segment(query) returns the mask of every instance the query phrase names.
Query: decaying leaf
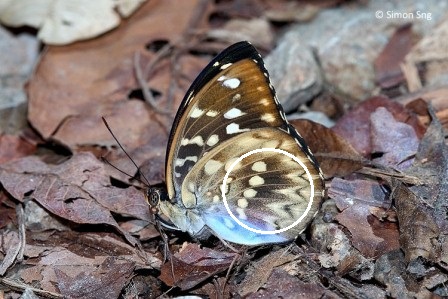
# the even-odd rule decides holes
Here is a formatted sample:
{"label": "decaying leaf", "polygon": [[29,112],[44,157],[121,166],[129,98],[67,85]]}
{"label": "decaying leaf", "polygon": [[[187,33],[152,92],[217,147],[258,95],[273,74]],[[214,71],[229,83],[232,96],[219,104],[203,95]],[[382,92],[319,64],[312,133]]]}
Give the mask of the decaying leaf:
{"label": "decaying leaf", "polygon": [[397,212],[400,225],[400,242],[408,261],[412,261],[419,257],[435,261],[439,259],[441,242],[447,234],[448,222],[446,217],[448,208],[447,200],[448,196],[448,147],[445,142],[442,126],[435,116],[431,111],[433,120],[420,144],[413,167],[406,171],[412,175],[421,177],[426,183],[422,185],[409,188],[401,183],[395,183],[393,192],[397,208]]}
{"label": "decaying leaf", "polygon": [[404,77],[401,69],[400,64],[404,62],[404,59],[411,49],[413,45],[413,39],[412,24],[410,23],[398,28],[374,63],[376,80],[382,88],[389,88],[398,85],[404,81]]}
{"label": "decaying leaf", "polygon": [[167,261],[161,268],[161,274],[160,279],[168,285],[171,286],[176,286],[184,290],[190,289],[212,276],[228,269],[237,255],[236,253],[219,252],[208,248],[201,248],[196,244],[189,244],[178,253],[171,256],[171,260]]}
{"label": "decaying leaf", "polygon": [[[290,122],[307,142],[307,144],[310,148],[318,161],[321,168],[326,178],[329,178],[335,176],[344,176],[362,168],[362,161],[363,159],[351,145],[331,130],[319,124],[306,120],[291,120]],[[325,139],[325,143],[321,141]]]}
{"label": "decaying leaf", "polygon": [[[146,160],[149,165],[160,165],[165,153],[172,117],[157,114],[139,95],[143,88],[160,95],[155,99],[158,106],[170,111],[178,106],[187,88],[209,59],[203,59],[188,55],[182,56],[176,63],[176,78],[173,82],[170,60],[158,60],[157,54],[150,46],[159,41],[174,43],[185,30],[189,21],[193,16],[199,0],[190,0],[180,1],[168,0],[166,1],[148,1],[121,26],[108,34],[89,41],[62,47],[48,47],[41,57],[40,61],[27,86],[29,99],[29,121],[45,140],[52,139],[75,151],[81,148],[96,146],[109,148],[116,144],[102,122],[101,117],[105,116],[114,133],[138,165],[142,165]],[[111,162],[120,169],[130,174],[136,173],[136,169],[123,153],[107,156]],[[146,174],[151,183],[158,183],[163,176],[162,167],[154,168]],[[111,175],[124,181],[127,179],[124,175],[110,168]],[[141,82],[137,79],[136,72],[138,68],[144,74]],[[155,59],[158,63],[148,74],[149,66]],[[199,18],[198,22],[207,17],[206,13]],[[163,26],[168,20],[172,20],[169,26]],[[171,101],[167,100],[169,93],[172,97]],[[137,64],[136,56],[140,58]]]}
{"label": "decaying leaf", "polygon": [[249,295],[245,298],[255,299],[262,298],[295,298],[299,299],[318,298],[337,298],[336,294],[333,293],[317,283],[309,282],[303,282],[296,277],[288,274],[287,272],[281,269],[273,269],[269,278],[263,288],[257,292]]}
{"label": "decaying leaf", "polygon": [[100,162],[90,153],[81,153],[75,155],[67,161],[59,165],[50,165],[46,164],[34,156],[26,157],[0,166],[0,181],[5,189],[14,197],[22,202],[27,193],[48,210],[59,217],[81,224],[107,224],[113,226],[126,237],[129,242],[135,244],[136,240],[120,227],[112,215],[111,211],[149,221],[149,212],[143,194],[132,187],[124,189],[115,188],[111,186],[104,164]]}
{"label": "decaying leaf", "polygon": [[380,97],[374,97],[364,101],[343,116],[332,129],[350,143],[362,156],[367,157],[373,152],[371,141],[371,123],[365,120],[370,119],[371,114],[379,107],[385,107],[394,117],[397,121],[406,123],[414,129],[419,138],[424,135],[425,129],[419,121],[416,115],[406,110],[402,105],[387,98],[382,96]]}
{"label": "decaying leaf", "polygon": [[119,262],[112,258],[107,258],[98,268],[94,268],[91,272],[82,272],[73,277],[67,274],[62,270],[55,268],[55,272],[57,279],[57,287],[63,296],[67,298],[118,298],[123,288],[128,281],[134,269],[134,265],[129,262]]}
{"label": "decaying leaf", "polygon": [[46,43],[58,45],[62,45],[77,41],[94,37],[118,26],[120,22],[120,17],[115,10],[117,10],[124,16],[129,16],[144,0],[128,0],[124,1],[102,0],[93,1],[83,0],[75,0],[71,1],[57,0],[31,1],[29,0],[4,0],[0,2],[0,22],[12,27],[29,26],[39,29],[38,37]]}
{"label": "decaying leaf", "polygon": [[285,263],[293,261],[296,257],[289,253],[285,252],[281,250],[277,250],[265,256],[260,260],[255,262],[248,268],[247,272],[247,276],[244,282],[239,285],[239,294],[243,297],[256,292],[265,285],[275,268]]}
{"label": "decaying leaf", "polygon": [[32,154],[36,149],[35,145],[33,145],[18,136],[10,135],[0,135],[0,164],[18,158]]}
{"label": "decaying leaf", "polygon": [[373,159],[373,161],[384,166],[396,169],[403,170],[409,167],[413,163],[413,158],[417,151],[419,140],[413,128],[409,125],[402,122],[396,121],[392,114],[383,107],[379,107],[370,115],[371,129],[371,145],[373,153],[381,154],[381,157]]}

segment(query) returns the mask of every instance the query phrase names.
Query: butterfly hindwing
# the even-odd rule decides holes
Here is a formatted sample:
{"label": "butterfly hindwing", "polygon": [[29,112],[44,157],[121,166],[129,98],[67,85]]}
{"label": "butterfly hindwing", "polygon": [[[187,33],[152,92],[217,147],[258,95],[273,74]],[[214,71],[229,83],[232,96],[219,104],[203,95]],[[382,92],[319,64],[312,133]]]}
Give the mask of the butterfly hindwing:
{"label": "butterfly hindwing", "polygon": [[[194,166],[185,178],[182,190],[182,201],[186,208],[195,208],[202,216],[206,225],[222,238],[231,241],[249,245],[257,244],[261,240],[265,243],[278,242],[292,240],[305,228],[305,224],[312,218],[320,203],[321,195],[321,178],[311,162],[298,146],[297,141],[290,135],[281,129],[275,128],[262,128],[241,134],[221,144],[206,155],[207,159],[203,159]],[[222,186],[224,190],[230,210],[241,222],[254,229],[264,231],[280,230],[291,225],[301,217],[307,208],[311,211],[294,227],[278,234],[262,235],[251,232],[237,224],[231,217],[223,205]],[[280,149],[293,155],[302,162],[309,171],[309,177],[304,168],[290,157],[278,152],[268,151],[251,154],[236,164],[230,172],[226,182],[223,186],[223,178],[234,162],[242,155],[261,148],[270,149]],[[310,177],[315,187],[313,197],[310,183]],[[253,234],[250,239],[247,234]]]}

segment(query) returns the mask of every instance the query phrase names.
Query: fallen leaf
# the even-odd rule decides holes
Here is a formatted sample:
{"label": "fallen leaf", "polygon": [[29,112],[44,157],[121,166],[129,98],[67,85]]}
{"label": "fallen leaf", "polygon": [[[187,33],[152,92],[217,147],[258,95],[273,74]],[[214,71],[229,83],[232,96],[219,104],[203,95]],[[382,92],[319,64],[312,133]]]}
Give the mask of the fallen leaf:
{"label": "fallen leaf", "polygon": [[67,161],[59,165],[47,165],[33,155],[13,162],[0,165],[0,181],[5,189],[16,199],[23,201],[25,195],[32,192],[31,196],[51,213],[68,220],[81,224],[107,224],[112,226],[122,233],[131,244],[135,244],[136,240],[120,227],[112,215],[111,211],[144,220],[150,220],[149,211],[143,194],[132,187],[123,189],[110,186],[109,177],[106,172],[104,164],[100,162],[91,153],[81,153],[75,155]]}
{"label": "fallen leaf", "polygon": [[246,271],[247,275],[246,279],[239,285],[239,293],[242,297],[255,293],[267,283],[269,278],[272,274],[276,267],[293,260],[297,257],[289,253],[282,253],[278,251],[273,251],[258,261],[254,262]]}
{"label": "fallen leaf", "polygon": [[[109,33],[93,40],[62,47],[48,47],[41,57],[40,61],[27,86],[29,98],[29,121],[45,140],[53,139],[75,151],[92,146],[109,148],[117,144],[102,122],[101,117],[105,116],[114,133],[138,165],[142,165],[145,161],[155,161],[155,165],[164,160],[165,151],[172,118],[157,114],[143,99],[132,96],[136,92],[141,92],[141,88],[150,88],[158,91],[162,94],[156,98],[157,106],[170,110],[178,106],[186,90],[196,76],[205,65],[208,59],[197,58],[192,55],[182,55],[176,64],[176,83],[173,87],[171,61],[167,59],[158,59],[157,54],[148,47],[154,42],[162,40],[175,44],[177,38],[186,31],[186,27],[196,10],[199,0],[175,1],[148,1],[121,26]],[[123,152],[108,155],[108,160],[123,171],[132,175],[137,171]],[[144,86],[139,85],[136,75],[136,68],[142,69]],[[151,169],[150,175],[156,178],[163,177],[163,169]],[[128,178],[110,167],[110,174],[124,181]],[[145,71],[155,59],[157,63],[150,74]],[[172,107],[168,103],[168,96],[171,92],[173,100]],[[197,21],[205,20],[208,14],[207,10]],[[135,58],[138,53],[141,60],[137,64]],[[167,20],[173,20],[169,26],[164,26]],[[151,183],[157,183],[147,173]]]}
{"label": "fallen leaf", "polygon": [[416,115],[409,112],[400,104],[387,98],[382,96],[378,96],[364,101],[340,118],[336,124],[332,129],[333,130],[351,144],[362,156],[367,157],[372,153],[371,140],[371,123],[369,122],[370,116],[378,107],[385,107],[388,111],[392,113],[394,117],[397,121],[406,123],[412,126],[420,139],[423,135],[426,129],[421,125]]}
{"label": "fallen leaf", "polygon": [[312,282],[304,282],[293,276],[289,275],[286,271],[279,269],[274,269],[266,283],[261,290],[246,297],[251,299],[262,298],[301,298],[306,299],[313,298],[337,298],[336,294],[335,294],[318,283]]}
{"label": "fallen leaf", "polygon": [[109,0],[90,1],[86,0],[63,1],[59,0],[34,1],[26,0],[5,0],[0,3],[0,21],[5,24],[13,27],[30,26],[39,29],[38,37],[46,43],[50,44],[61,45],[67,44],[76,41],[91,38],[99,35],[119,25],[120,21],[120,17],[117,13],[116,9],[126,17],[139,6],[142,0],[113,1]]}
{"label": "fallen leaf", "polygon": [[413,158],[417,151],[419,140],[413,128],[409,125],[395,120],[392,114],[383,107],[379,107],[370,115],[371,127],[371,147],[372,153],[382,154],[381,157],[373,159],[374,162],[384,166],[389,167],[403,171],[411,165],[413,161]]}
{"label": "fallen leaf", "polygon": [[404,62],[405,57],[410,51],[414,42],[412,27],[412,22],[396,29],[395,33],[392,36],[387,44],[374,62],[376,82],[383,88],[387,89],[398,85],[404,81],[404,77],[401,69],[400,64]]}
{"label": "fallen leaf", "polygon": [[340,214],[336,216],[336,220],[349,230],[351,235],[350,239],[354,247],[358,249],[363,256],[367,258],[375,258],[391,251],[399,249],[400,245],[398,241],[399,237],[398,225],[394,222],[385,221],[381,221],[372,214],[369,206],[362,203],[356,203],[341,212]]}
{"label": "fallen leaf", "polygon": [[128,282],[133,271],[134,267],[133,263],[120,261],[109,257],[97,268],[92,269],[90,272],[82,272],[74,277],[69,276],[62,270],[55,268],[55,273],[57,277],[56,285],[62,295],[66,298],[118,298],[124,287]]}
{"label": "fallen leaf", "polygon": [[318,161],[321,168],[326,178],[329,178],[335,176],[344,176],[362,168],[362,162],[363,158],[358,153],[350,144],[331,130],[319,124],[306,120],[291,120],[290,122],[297,130],[305,140]]}
{"label": "fallen leaf", "polygon": [[438,253],[440,249],[437,242],[440,232],[439,228],[434,221],[431,211],[427,208],[423,199],[418,197],[403,184],[399,183],[394,187],[392,195],[396,203],[397,213],[400,230],[400,244],[405,253],[406,260],[410,261],[420,257],[435,261],[438,259]]}
{"label": "fallen leaf", "polygon": [[385,191],[385,187],[378,182],[364,179],[359,179],[347,180],[339,178],[334,178],[328,191],[328,196],[336,202],[338,209],[343,210],[357,203],[361,203],[370,206],[379,207],[387,209],[391,207],[392,203],[387,192]]}
{"label": "fallen leaf", "polygon": [[28,142],[24,139],[18,136],[12,135],[0,135],[0,164],[22,157],[32,154],[36,151],[36,146]]}
{"label": "fallen leaf", "polygon": [[162,265],[160,279],[169,286],[176,286],[183,290],[188,290],[216,274],[228,269],[237,255],[236,253],[219,252],[208,248],[200,248],[198,244],[188,244],[183,250],[176,254],[171,256],[171,260]]}

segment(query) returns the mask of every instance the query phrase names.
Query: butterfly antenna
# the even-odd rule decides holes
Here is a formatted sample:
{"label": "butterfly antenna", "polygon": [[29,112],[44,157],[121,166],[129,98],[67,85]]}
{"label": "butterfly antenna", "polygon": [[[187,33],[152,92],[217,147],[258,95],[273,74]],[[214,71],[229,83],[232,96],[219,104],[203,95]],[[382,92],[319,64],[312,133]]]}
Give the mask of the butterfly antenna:
{"label": "butterfly antenna", "polygon": [[[101,157],[102,162],[103,162],[107,164],[123,174],[132,178],[133,178],[133,176],[124,171],[120,169],[114,165],[108,160],[105,157]],[[141,180],[137,178],[134,178],[137,180],[142,183],[146,185],[146,183]]]}
{"label": "butterfly antenna", "polygon": [[[133,159],[131,157],[124,148],[118,140],[115,135],[112,131],[109,125],[104,117],[102,117],[102,119],[105,125],[109,132],[112,136],[121,149],[134,165],[136,168],[141,177],[143,177],[146,182],[146,186],[150,186],[150,184],[148,180],[140,170],[140,169]],[[107,159],[103,158],[102,157],[103,161],[105,161],[111,166],[122,173],[131,177],[134,177],[119,169],[115,166],[110,163]],[[140,181],[145,184],[145,182]]]}

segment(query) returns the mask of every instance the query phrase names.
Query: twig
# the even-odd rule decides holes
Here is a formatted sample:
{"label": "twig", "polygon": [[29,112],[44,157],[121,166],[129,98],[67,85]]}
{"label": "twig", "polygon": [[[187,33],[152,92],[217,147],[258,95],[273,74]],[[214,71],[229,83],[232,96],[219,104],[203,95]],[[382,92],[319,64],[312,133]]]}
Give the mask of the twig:
{"label": "twig", "polygon": [[146,102],[157,112],[161,114],[167,115],[171,115],[172,111],[161,108],[158,107],[156,102],[146,83],[146,81],[143,76],[142,71],[140,67],[140,53],[136,52],[134,56],[134,67],[136,75],[136,78],[139,85],[142,90],[143,96]]}
{"label": "twig", "polygon": [[38,289],[26,284],[20,283],[8,278],[0,278],[0,283],[5,285],[11,288],[12,289],[19,291],[23,291],[27,289],[31,290],[35,293],[48,298],[63,298],[63,296],[59,294],[39,289]]}

